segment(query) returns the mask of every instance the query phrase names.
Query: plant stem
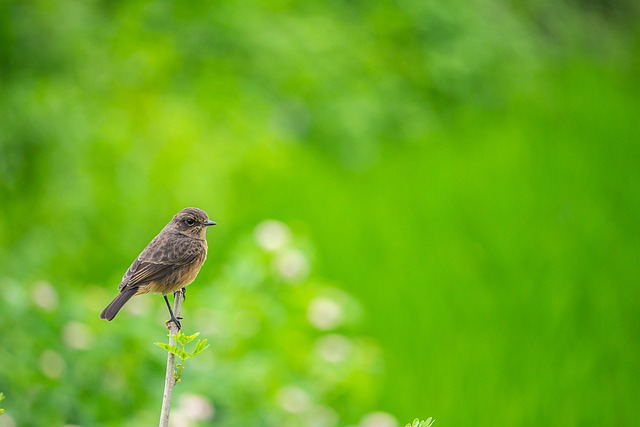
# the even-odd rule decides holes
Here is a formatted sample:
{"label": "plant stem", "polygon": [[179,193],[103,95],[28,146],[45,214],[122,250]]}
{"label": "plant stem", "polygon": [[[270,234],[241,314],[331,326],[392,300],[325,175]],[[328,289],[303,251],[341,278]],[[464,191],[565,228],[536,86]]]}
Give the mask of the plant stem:
{"label": "plant stem", "polygon": [[[176,383],[175,376],[175,367],[176,363],[174,354],[168,352],[164,391],[160,419],[159,427],[168,427],[169,423],[169,415],[173,388]],[[174,305],[173,312],[175,316],[180,319],[183,299],[183,293],[179,291],[174,294]],[[179,329],[175,323],[170,321],[168,325],[170,337],[169,340],[169,345],[173,346],[177,345],[176,341],[171,337],[178,334]]]}

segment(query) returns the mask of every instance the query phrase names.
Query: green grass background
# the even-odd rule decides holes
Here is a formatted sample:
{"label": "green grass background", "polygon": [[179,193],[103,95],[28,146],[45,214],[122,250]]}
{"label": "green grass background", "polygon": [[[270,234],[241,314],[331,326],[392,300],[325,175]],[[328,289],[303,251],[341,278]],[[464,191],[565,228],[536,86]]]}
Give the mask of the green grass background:
{"label": "green grass background", "polygon": [[[640,378],[640,164],[638,7],[631,1],[521,2],[334,2],[310,4],[292,2],[184,4],[157,2],[1,2],[0,11],[0,385],[7,414],[18,425],[140,425],[157,421],[164,360],[151,343],[163,339],[161,298],[146,297],[152,316],[135,318],[125,312],[110,325],[97,319],[131,260],[176,211],[189,205],[204,208],[220,225],[209,232],[210,256],[188,297],[185,310],[209,309],[219,300],[242,301],[216,309],[232,316],[238,306],[279,307],[288,327],[279,332],[266,315],[256,336],[192,361],[198,377],[186,375],[179,388],[194,388],[216,406],[216,418],[193,425],[357,425],[367,412],[383,409],[401,422],[433,415],[442,426],[631,425],[639,418]],[[317,394],[318,403],[333,408],[338,417],[320,422],[311,412],[284,424],[278,416],[277,388],[290,383],[315,384],[295,363],[306,359],[315,332],[307,326],[304,292],[283,299],[276,289],[236,295],[225,273],[257,255],[245,246],[255,226],[266,218],[282,221],[301,239],[313,266],[313,277],[343,290],[359,302],[361,320],[338,331],[346,336],[367,337],[380,351],[380,364],[368,374],[346,374],[339,388]],[[68,321],[84,324],[93,344],[82,351],[66,348],[60,337]],[[234,364],[258,348],[272,377],[253,383],[250,365]],[[51,284],[59,301],[49,310],[32,303],[40,280]],[[65,373],[57,377],[43,373],[43,353],[49,349],[60,355]],[[204,315],[186,331],[207,330],[211,319]],[[292,360],[295,374],[283,367]],[[105,371],[118,378],[105,382]]]}

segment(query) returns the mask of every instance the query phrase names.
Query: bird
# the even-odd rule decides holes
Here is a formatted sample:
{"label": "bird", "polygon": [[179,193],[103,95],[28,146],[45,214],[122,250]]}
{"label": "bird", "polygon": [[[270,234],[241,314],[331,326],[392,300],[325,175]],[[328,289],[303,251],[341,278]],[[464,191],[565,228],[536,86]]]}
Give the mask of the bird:
{"label": "bird", "polygon": [[118,287],[119,293],[100,314],[100,318],[111,322],[120,310],[133,296],[148,293],[159,293],[163,295],[171,317],[170,322],[174,322],[179,330],[181,326],[179,319],[175,317],[168,300],[167,295],[178,291],[185,292],[185,287],[194,281],[207,257],[207,249],[206,232],[208,227],[216,225],[215,221],[210,220],[206,212],[197,208],[185,208],[178,212],[153,240],[149,243],[126,271]]}

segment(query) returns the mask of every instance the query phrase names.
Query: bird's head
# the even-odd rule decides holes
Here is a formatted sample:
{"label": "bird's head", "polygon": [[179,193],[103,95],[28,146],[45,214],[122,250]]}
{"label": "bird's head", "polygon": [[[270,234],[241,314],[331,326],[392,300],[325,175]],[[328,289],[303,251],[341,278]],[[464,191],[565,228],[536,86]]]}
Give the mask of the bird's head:
{"label": "bird's head", "polygon": [[216,222],[210,220],[206,212],[197,208],[184,208],[174,216],[171,222],[172,226],[176,229],[177,232],[196,238],[204,238],[206,235],[206,229],[210,226],[216,225]]}

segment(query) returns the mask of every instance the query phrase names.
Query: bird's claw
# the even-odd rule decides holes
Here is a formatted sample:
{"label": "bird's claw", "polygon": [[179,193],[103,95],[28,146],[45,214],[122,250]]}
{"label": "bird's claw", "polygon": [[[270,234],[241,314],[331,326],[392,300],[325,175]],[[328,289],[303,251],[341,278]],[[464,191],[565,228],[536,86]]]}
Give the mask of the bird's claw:
{"label": "bird's claw", "polygon": [[168,328],[170,323],[174,323],[177,327],[179,331],[181,328],[181,323],[179,319],[182,319],[182,317],[178,317],[178,318],[173,317],[165,322]]}

